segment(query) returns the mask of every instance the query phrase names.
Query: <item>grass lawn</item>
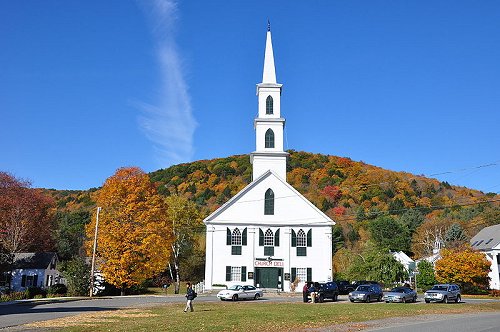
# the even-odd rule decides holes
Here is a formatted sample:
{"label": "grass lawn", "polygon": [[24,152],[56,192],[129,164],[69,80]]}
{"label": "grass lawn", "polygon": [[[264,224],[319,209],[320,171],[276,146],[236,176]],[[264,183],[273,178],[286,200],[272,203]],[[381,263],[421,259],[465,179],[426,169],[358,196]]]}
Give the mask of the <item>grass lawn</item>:
{"label": "grass lawn", "polygon": [[195,303],[195,313],[183,313],[184,304],[167,304],[151,308],[129,309],[92,313],[33,324],[29,326],[36,327],[62,328],[62,331],[209,331],[249,331],[259,329],[277,331],[326,326],[351,322],[357,322],[398,316],[402,317],[426,314],[451,313],[467,313],[485,311],[500,311],[500,302],[473,304],[464,303],[460,304],[389,304],[381,303],[375,304],[327,303],[321,304],[257,302],[211,302],[199,303]]}

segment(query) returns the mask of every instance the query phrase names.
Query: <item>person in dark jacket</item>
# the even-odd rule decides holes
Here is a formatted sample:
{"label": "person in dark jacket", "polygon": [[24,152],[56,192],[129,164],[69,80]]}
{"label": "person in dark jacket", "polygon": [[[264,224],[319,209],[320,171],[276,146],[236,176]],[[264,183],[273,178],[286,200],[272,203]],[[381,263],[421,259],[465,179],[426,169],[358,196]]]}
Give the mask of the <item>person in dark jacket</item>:
{"label": "person in dark jacket", "polygon": [[184,310],[184,312],[187,312],[188,308],[192,313],[194,311],[192,301],[193,301],[195,297],[195,293],[193,289],[192,288],[190,283],[187,283],[187,291],[185,297],[186,295],[187,301],[186,306]]}
{"label": "person in dark jacket", "polygon": [[303,289],[303,302],[306,303],[308,302],[308,293],[309,283],[305,283]]}

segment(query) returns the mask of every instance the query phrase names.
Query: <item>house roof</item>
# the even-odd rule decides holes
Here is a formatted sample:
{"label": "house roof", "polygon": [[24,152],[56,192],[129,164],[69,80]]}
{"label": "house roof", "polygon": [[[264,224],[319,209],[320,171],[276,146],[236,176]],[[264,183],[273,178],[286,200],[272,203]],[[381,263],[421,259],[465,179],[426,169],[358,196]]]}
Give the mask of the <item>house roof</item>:
{"label": "house roof", "polygon": [[203,220],[207,224],[212,222],[225,211],[229,209],[235,202],[239,200],[243,197],[254,188],[262,182],[267,178],[273,176],[280,181],[282,185],[292,192],[297,197],[310,207],[311,211],[314,211],[316,216],[315,219],[319,220],[315,223],[318,225],[334,225],[335,223],[326,215],[288,183],[277,175],[272,171],[268,170],[256,179],[249,184],[224,204]]}
{"label": "house roof", "polygon": [[491,226],[484,228],[469,241],[473,249],[485,251],[490,250],[496,247],[500,244],[500,224]]}
{"label": "house roof", "polygon": [[40,252],[38,253],[14,253],[14,260],[13,265],[14,269],[47,269],[55,256],[57,260],[57,254],[53,252]]}

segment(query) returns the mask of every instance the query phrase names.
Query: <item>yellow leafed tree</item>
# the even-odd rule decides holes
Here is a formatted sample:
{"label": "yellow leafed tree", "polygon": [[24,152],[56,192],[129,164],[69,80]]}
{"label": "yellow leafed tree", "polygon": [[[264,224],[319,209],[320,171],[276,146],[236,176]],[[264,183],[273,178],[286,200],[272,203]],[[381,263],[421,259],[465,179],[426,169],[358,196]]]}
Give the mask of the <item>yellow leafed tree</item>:
{"label": "yellow leafed tree", "polygon": [[[166,201],[158,193],[147,174],[137,167],[119,168],[114,175],[108,178],[97,194],[96,201],[101,208],[99,219],[98,252],[98,268],[107,282],[121,289],[123,295],[126,288],[139,284],[144,280],[165,269],[171,254],[172,230],[168,218]],[[88,241],[87,245],[88,251],[92,250],[92,240],[94,235],[95,221],[95,216],[86,229]]]}

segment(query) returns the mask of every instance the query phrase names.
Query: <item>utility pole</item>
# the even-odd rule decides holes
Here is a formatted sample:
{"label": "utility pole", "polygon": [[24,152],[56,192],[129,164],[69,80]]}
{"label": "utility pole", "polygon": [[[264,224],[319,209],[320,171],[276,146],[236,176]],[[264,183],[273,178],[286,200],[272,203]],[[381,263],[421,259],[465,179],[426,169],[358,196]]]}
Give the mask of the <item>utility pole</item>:
{"label": "utility pole", "polygon": [[98,226],[99,220],[99,215],[101,208],[102,207],[97,207],[96,221],[95,228],[95,234],[94,238],[93,251],[91,267],[90,286],[90,297],[94,296],[93,295],[94,283],[95,279],[94,277],[95,263],[95,259],[97,247]]}

